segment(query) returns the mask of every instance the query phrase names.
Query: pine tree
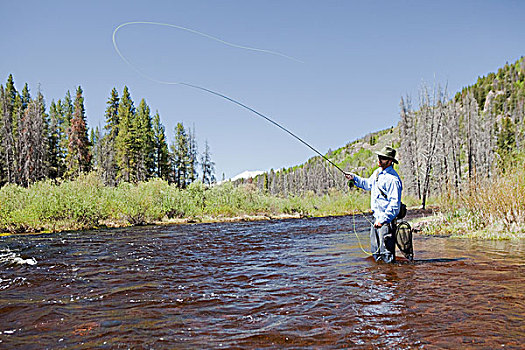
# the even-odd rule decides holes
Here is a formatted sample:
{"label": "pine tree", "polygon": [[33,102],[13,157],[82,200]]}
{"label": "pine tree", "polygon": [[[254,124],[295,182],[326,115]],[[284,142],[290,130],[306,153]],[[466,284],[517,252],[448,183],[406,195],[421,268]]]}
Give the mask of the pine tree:
{"label": "pine tree", "polygon": [[70,127],[72,118],[73,118],[74,108],[73,102],[70,91],[68,90],[65,95],[64,100],[62,104],[63,108],[63,112],[65,123],[66,129]]}
{"label": "pine tree", "polygon": [[60,144],[60,137],[62,117],[56,103],[52,100],[49,110],[49,121],[48,144],[48,175],[50,179],[55,179],[61,176],[61,170],[62,164]]}
{"label": "pine tree", "polygon": [[198,163],[198,150],[196,138],[195,127],[194,125],[193,128],[189,130],[188,135],[188,162],[187,166],[188,170],[188,184],[194,182],[198,177],[197,169]]}
{"label": "pine tree", "polygon": [[173,173],[173,179],[177,187],[181,188],[185,188],[188,183],[188,174],[189,152],[188,137],[182,123],[178,123],[175,129],[175,143],[171,146],[173,161],[172,165]]}
{"label": "pine tree", "polygon": [[91,147],[92,161],[92,169],[100,173],[101,171],[101,165],[103,162],[104,155],[101,149],[101,134],[98,125],[94,130],[93,127],[90,131],[90,139],[89,137]]}
{"label": "pine tree", "polygon": [[160,178],[164,180],[168,180],[169,176],[169,151],[166,139],[165,131],[165,127],[161,124],[159,112],[157,111],[153,119],[153,127],[154,159],[154,163],[155,175]]}
{"label": "pine tree", "polygon": [[63,102],[59,99],[55,104],[57,123],[58,148],[57,169],[57,178],[63,178],[67,170],[66,158],[68,151],[68,132],[70,121],[66,120],[66,116],[64,110],[64,106]]}
{"label": "pine tree", "polygon": [[119,102],[119,98],[117,90],[113,88],[110,96],[107,102],[107,106],[105,116],[106,120],[105,129],[111,140],[115,140],[118,134],[119,116],[118,117]]}
{"label": "pine tree", "polygon": [[21,100],[22,106],[21,104],[22,110],[23,111],[25,111],[29,105],[29,104],[31,101],[30,93],[29,88],[27,83],[25,83],[24,87],[21,94]]}
{"label": "pine tree", "polygon": [[119,115],[118,117],[119,101],[120,101],[117,90],[113,88],[110,96],[107,102],[107,106],[105,114],[106,122],[105,127],[106,133],[100,141],[100,148],[99,150],[103,156],[99,161],[100,169],[100,173],[104,183],[113,186],[117,185],[117,178],[118,170],[116,150],[116,141],[119,130]]}
{"label": "pine tree", "polygon": [[80,86],[77,89],[74,105],[73,117],[72,117],[68,135],[68,153],[66,158],[67,168],[67,176],[74,176],[91,170],[91,160],[92,156],[90,150],[84,105],[84,99],[82,95],[83,92]]}
{"label": "pine tree", "polygon": [[136,164],[136,159],[134,154],[135,142],[134,138],[135,134],[135,108],[128,89],[126,85],[124,88],[122,97],[119,104],[118,111],[119,124],[118,125],[118,133],[115,141],[117,161],[118,169],[119,167],[118,179],[128,182],[136,181],[136,176],[135,172]]}
{"label": "pine tree", "polygon": [[207,139],[205,142],[205,149],[202,155],[201,160],[202,178],[202,182],[205,184],[210,185],[216,182],[214,173],[214,169],[215,163],[212,161],[211,156],[210,148]]}
{"label": "pine tree", "polygon": [[58,172],[58,176],[62,177],[66,176],[68,166],[66,158],[67,158],[69,150],[69,136],[71,132],[71,121],[73,117],[73,113],[74,109],[73,103],[70,92],[68,89],[63,101],[58,100],[57,105],[57,111],[61,117],[60,130],[60,139],[59,143],[60,147],[60,155],[61,165]]}
{"label": "pine tree", "polygon": [[20,98],[17,93],[12,75],[9,75],[5,89],[2,86],[0,101],[1,106],[0,113],[0,131],[2,151],[1,158],[3,165],[1,169],[3,174],[0,174],[0,184],[7,182],[16,184],[18,175],[17,164],[18,155],[17,148],[18,124],[19,111],[16,106],[17,102]]}
{"label": "pine tree", "polygon": [[145,181],[152,176],[154,165],[154,155],[153,132],[151,116],[149,107],[144,99],[142,99],[137,110],[136,117],[136,133],[135,137],[136,145],[136,154],[137,158],[136,163],[136,172],[138,181]]}
{"label": "pine tree", "polygon": [[[5,158],[5,148],[4,141],[0,142],[0,187],[4,185],[7,181],[7,166]],[[5,91],[3,85],[0,85],[0,136],[3,136],[4,132],[4,115],[3,111],[5,102]]]}

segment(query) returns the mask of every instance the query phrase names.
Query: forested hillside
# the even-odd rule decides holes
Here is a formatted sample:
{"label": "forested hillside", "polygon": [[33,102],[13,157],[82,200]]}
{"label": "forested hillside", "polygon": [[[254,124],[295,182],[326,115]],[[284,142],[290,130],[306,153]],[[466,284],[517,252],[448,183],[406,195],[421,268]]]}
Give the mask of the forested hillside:
{"label": "forested hillside", "polygon": [[[520,152],[524,151],[525,133],[524,121],[525,117],[525,61],[523,57],[514,63],[507,64],[496,72],[479,78],[476,84],[466,87],[451,98],[448,91],[439,86],[422,86],[414,105],[411,95],[400,99],[400,121],[397,126],[371,134],[328,153],[327,157],[343,169],[367,176],[376,166],[374,151],[386,145],[390,145],[398,149],[399,171],[403,178],[405,194],[416,196],[424,207],[430,194],[458,193],[469,183],[490,178],[505,171],[508,163]],[[332,190],[347,191],[346,181],[340,172],[320,157],[314,157],[304,164],[276,171],[272,170],[253,179],[241,180],[236,183],[253,182],[260,190],[279,196],[296,195],[311,191],[318,194],[324,194]]]}

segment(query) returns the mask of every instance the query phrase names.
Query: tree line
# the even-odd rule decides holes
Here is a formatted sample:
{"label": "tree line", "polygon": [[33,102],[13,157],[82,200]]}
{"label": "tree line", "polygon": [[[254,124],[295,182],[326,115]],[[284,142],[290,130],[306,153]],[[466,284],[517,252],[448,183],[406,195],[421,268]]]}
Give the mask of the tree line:
{"label": "tree line", "polygon": [[312,158],[303,165],[286,169],[281,169],[277,171],[271,170],[255,177],[254,179],[244,180],[253,183],[261,192],[276,196],[280,196],[284,197],[301,195],[309,192],[318,195],[326,194],[335,189],[345,192],[347,191],[347,182],[338,169],[326,163],[325,160],[318,156]]}
{"label": "tree line", "polygon": [[126,85],[120,97],[115,87],[111,91],[105,112],[105,124],[101,131],[99,127],[89,130],[86,121],[83,92],[79,85],[73,98],[68,90],[63,99],[52,101],[47,112],[43,94],[38,90],[34,99],[30,94],[27,82],[21,92],[16,91],[13,76],[9,75],[5,86],[0,86],[0,186],[9,183],[27,186],[37,181],[48,179],[56,180],[73,178],[83,173],[95,171],[107,185],[115,186],[122,182],[136,183],[154,178],[164,179],[182,189],[198,179],[207,184],[215,183],[214,165],[209,145],[206,140],[203,154],[199,155],[196,140],[195,128],[185,128],[181,122],[175,126],[175,140],[169,146],[158,110],[152,117],[150,108],[143,98],[136,108]]}

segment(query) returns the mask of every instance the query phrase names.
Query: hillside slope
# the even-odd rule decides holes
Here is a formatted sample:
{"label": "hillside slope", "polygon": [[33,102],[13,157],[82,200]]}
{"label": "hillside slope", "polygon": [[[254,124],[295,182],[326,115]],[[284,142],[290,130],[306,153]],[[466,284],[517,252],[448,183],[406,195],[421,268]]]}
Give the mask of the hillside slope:
{"label": "hillside slope", "polygon": [[[303,164],[288,168],[284,168],[276,171],[271,170],[253,178],[243,179],[233,182],[237,185],[251,183],[264,192],[277,196],[300,195],[306,192],[312,192],[319,195],[328,193],[333,190],[346,192],[348,188],[346,179],[340,171],[318,155]],[[374,152],[387,145],[395,147],[399,146],[399,132],[398,127],[392,127],[387,129],[369,134],[333,151],[329,151],[325,156],[342,169],[351,172],[366,176],[370,175],[376,167],[376,157]]]}

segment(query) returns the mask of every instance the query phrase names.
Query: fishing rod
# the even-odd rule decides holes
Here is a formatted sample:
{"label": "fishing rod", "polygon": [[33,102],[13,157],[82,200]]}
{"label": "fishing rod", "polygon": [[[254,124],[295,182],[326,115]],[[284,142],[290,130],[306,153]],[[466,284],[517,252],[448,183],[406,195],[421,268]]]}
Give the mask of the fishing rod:
{"label": "fishing rod", "polygon": [[[191,84],[181,82],[180,85],[186,86],[207,92],[225,99],[238,105],[248,110],[267,121],[276,126],[290,135],[302,143],[320,156],[344,174],[346,175],[347,173],[325,156],[312,146],[289,130],[273,120],[263,114],[252,108],[234,99],[222,94],[212,90],[206,88]],[[353,222],[353,231],[357,239],[358,245],[362,252],[369,256],[373,256],[379,252],[379,246],[376,251],[377,252],[371,253],[366,251],[362,244],[358,234],[357,234],[355,218],[356,214],[352,214]],[[360,213],[372,226],[374,224],[362,213]],[[349,187],[353,187],[353,181],[349,181]]]}
{"label": "fishing rod", "polygon": [[232,98],[220,93],[206,88],[191,84],[182,82],[178,84],[205,91],[215,95],[221,97],[242,107],[248,110],[267,121],[276,126],[290,135],[296,139],[309,148],[344,174],[347,173],[334,163],[328,158],[312,146],[295,134],[289,130],[265,115],[250,107]]}
{"label": "fishing rod", "polygon": [[[225,99],[246,109],[269,122],[287,133],[302,143],[316,153],[333,166],[344,174],[346,175],[347,173],[325,156],[312,146],[295,134],[289,130],[265,115],[250,107],[236,100],[218,92],[199,86],[187,83],[180,82],[179,84],[185,86],[204,91],[209,93],[220,97]],[[358,244],[361,251],[367,255],[371,256],[379,252],[379,246],[376,251],[377,252],[371,253],[366,251],[362,244],[358,234],[357,234],[355,218],[356,214],[352,214],[353,222],[353,231],[357,239]],[[360,214],[372,225],[374,224],[362,213]],[[349,181],[349,187],[353,187],[353,181]]]}

